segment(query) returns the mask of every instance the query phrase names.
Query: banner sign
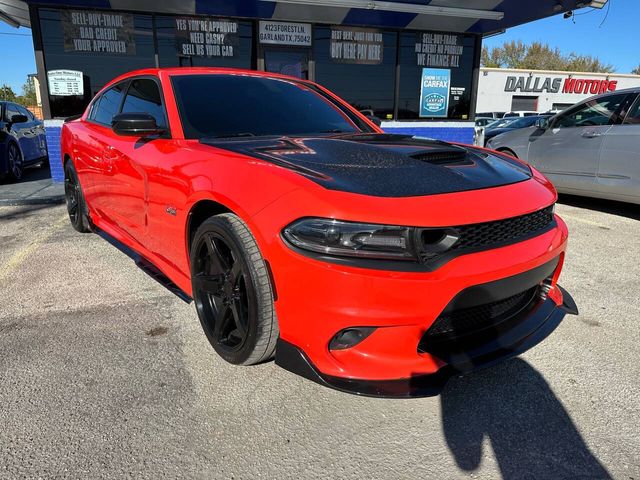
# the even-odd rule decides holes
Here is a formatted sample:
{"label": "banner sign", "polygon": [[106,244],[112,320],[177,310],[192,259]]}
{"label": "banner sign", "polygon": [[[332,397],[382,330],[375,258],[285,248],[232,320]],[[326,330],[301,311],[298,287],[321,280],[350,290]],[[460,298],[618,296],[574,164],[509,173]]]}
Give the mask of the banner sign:
{"label": "banner sign", "polygon": [[47,74],[49,90],[50,95],[55,96],[71,96],[76,95],[80,96],[84,95],[83,75],[81,71],[65,70],[49,70]]}
{"label": "banner sign", "polygon": [[335,26],[331,28],[330,55],[331,60],[337,63],[364,64],[374,65],[381,64],[383,60],[383,35],[381,31],[373,29],[354,27],[339,27]]}
{"label": "banner sign", "polygon": [[421,79],[420,112],[420,117],[447,117],[449,100],[451,72],[449,69],[443,69],[423,68]]}
{"label": "banner sign", "polygon": [[583,94],[600,94],[611,91],[617,90],[617,80],[599,79],[587,79],[533,76],[529,76],[507,76],[504,90],[506,92],[541,93],[558,93]]}
{"label": "banner sign", "polygon": [[460,58],[464,51],[463,41],[464,35],[432,33],[417,33],[416,38],[415,50],[417,57],[417,65],[424,67],[437,67],[458,68],[460,65]]}
{"label": "banner sign", "polygon": [[69,52],[102,53],[124,55],[136,55],[136,45],[134,39],[134,26],[133,15],[124,13],[118,13],[76,10],[62,10],[62,20],[64,51]]}
{"label": "banner sign", "polygon": [[269,21],[259,21],[259,41],[263,44],[288,45],[293,46],[312,46],[311,24],[303,23],[277,22]]}
{"label": "banner sign", "polygon": [[193,57],[232,57],[236,55],[239,43],[238,22],[233,20],[213,18],[178,17],[175,20],[175,46],[178,55]]}

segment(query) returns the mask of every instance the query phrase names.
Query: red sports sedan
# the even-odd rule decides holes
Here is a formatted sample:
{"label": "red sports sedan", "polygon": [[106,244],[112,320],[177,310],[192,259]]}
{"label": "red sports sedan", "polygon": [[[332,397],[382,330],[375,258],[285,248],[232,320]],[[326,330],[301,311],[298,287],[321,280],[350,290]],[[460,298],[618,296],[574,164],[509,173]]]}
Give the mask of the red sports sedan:
{"label": "red sports sedan", "polygon": [[217,353],[231,364],[250,365],[274,358],[278,365],[325,385],[345,391],[374,396],[417,396],[437,393],[451,375],[486,366],[529,349],[553,332],[566,313],[578,313],[572,298],[557,284],[567,245],[567,225],[553,212],[557,195],[549,181],[524,163],[493,151],[404,135],[387,134],[341,99],[313,82],[260,72],[206,68],[136,70],[112,81],[95,97],[81,118],[64,123],[62,141],[67,208],[75,230],[97,233],[132,257],[137,265],[185,301],[194,301],[204,332]]}

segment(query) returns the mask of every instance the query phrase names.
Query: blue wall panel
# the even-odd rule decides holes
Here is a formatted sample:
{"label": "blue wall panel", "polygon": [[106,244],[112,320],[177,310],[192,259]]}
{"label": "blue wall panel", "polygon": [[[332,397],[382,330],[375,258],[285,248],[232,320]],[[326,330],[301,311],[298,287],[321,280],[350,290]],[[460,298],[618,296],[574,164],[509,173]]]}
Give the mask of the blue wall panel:
{"label": "blue wall panel", "polygon": [[431,138],[439,140],[469,144],[473,144],[474,138],[474,127],[465,128],[455,127],[451,128],[447,127],[430,127],[422,126],[420,127],[391,127],[387,128],[383,127],[385,131],[389,133],[406,134]]}
{"label": "blue wall panel", "polygon": [[52,179],[57,182],[64,182],[64,174],[62,165],[60,140],[61,132],[61,126],[46,126],[46,139],[49,156],[49,160]]}

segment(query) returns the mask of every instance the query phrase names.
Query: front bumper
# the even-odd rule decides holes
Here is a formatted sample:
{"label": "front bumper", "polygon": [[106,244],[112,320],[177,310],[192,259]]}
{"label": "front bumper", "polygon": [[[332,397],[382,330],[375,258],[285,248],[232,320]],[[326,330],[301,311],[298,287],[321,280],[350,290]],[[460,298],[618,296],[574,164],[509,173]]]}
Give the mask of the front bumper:
{"label": "front bumper", "polygon": [[486,341],[463,353],[453,351],[447,356],[440,354],[440,358],[447,363],[434,374],[419,375],[393,380],[375,380],[338,377],[322,374],[301,349],[281,338],[278,342],[276,353],[276,364],[288,370],[325,386],[346,392],[365,396],[399,398],[420,397],[438,395],[450,377],[456,375],[487,367],[518,355],[535,346],[552,333],[562,320],[566,314],[577,314],[578,310],[572,297],[560,286],[556,284],[556,298],[561,293],[562,303],[558,306],[551,295],[537,303],[534,307],[519,318],[513,327],[493,336]]}

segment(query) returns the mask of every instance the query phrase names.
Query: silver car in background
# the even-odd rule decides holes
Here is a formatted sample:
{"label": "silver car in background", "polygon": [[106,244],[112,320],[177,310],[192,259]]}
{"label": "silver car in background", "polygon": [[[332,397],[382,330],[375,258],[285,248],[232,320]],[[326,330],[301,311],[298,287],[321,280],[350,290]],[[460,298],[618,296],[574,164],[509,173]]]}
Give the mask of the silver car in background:
{"label": "silver car in background", "polygon": [[560,192],[564,193],[609,199],[640,204],[640,88],[632,88],[609,93],[589,98],[547,119],[540,119],[535,126],[498,135],[487,143],[488,148],[507,153],[526,161],[546,175]]}

